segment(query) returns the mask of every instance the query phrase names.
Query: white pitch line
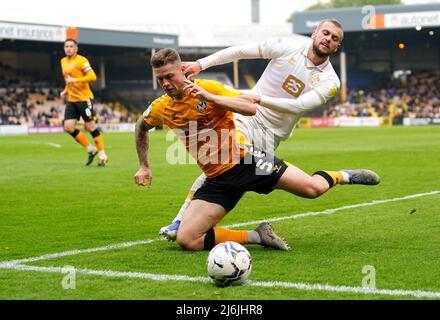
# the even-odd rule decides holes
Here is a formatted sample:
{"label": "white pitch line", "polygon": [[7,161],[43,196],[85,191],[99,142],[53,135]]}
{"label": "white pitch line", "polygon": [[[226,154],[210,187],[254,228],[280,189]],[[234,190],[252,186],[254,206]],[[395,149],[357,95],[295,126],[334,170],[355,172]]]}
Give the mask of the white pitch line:
{"label": "white pitch line", "polygon": [[149,239],[131,242],[128,242],[110,245],[100,247],[85,249],[74,250],[58,253],[48,254],[36,257],[27,258],[23,259],[13,260],[5,262],[0,262],[0,266],[3,265],[14,265],[21,264],[50,259],[81,254],[84,253],[88,253],[115,249],[129,247],[143,244],[147,244],[158,241],[163,241],[166,239],[159,238],[154,239]]}
{"label": "white pitch line", "polygon": [[262,287],[277,287],[292,288],[300,290],[319,291],[350,293],[370,294],[379,295],[402,296],[410,296],[428,298],[440,298],[440,292],[416,290],[387,289],[376,289],[361,287],[340,286],[336,286],[327,284],[318,284],[296,283],[289,282],[269,281],[249,281],[249,285],[253,286]]}
{"label": "white pitch line", "polygon": [[63,145],[51,142],[34,141],[29,141],[31,142],[21,142],[24,144],[33,144],[42,145],[42,144],[51,146],[57,148],[61,148],[62,146]]}
{"label": "white pitch line", "polygon": [[327,215],[343,210],[356,208],[370,206],[392,202],[400,201],[410,199],[427,196],[433,195],[440,194],[439,190],[429,192],[411,195],[396,198],[381,200],[374,200],[370,202],[344,206],[336,208],[328,209],[322,211],[314,212],[310,212],[299,214],[281,217],[271,218],[260,220],[248,222],[232,224],[225,227],[231,228],[257,224],[265,221],[269,222],[286,220],[302,218],[311,216],[322,215],[324,214]]}
{"label": "white pitch line", "polygon": [[[279,287],[288,289],[292,289],[312,291],[319,291],[345,293],[360,294],[385,295],[390,296],[411,296],[419,298],[436,298],[440,299],[440,292],[416,290],[384,289],[374,289],[361,287],[341,286],[325,284],[315,284],[273,281],[253,281],[249,280],[244,286],[261,287]],[[189,282],[212,283],[212,280],[206,277],[194,277],[183,275],[157,274],[137,272],[122,272],[106,270],[75,269],[74,271],[79,274],[110,277],[134,278],[161,281],[184,281]],[[61,267],[41,267],[22,265],[10,265],[0,264],[0,268],[51,273],[65,273]]]}
{"label": "white pitch line", "polygon": [[[317,212],[311,212],[300,214],[254,221],[242,223],[233,224],[225,226],[224,227],[230,228],[257,224],[266,221],[270,222],[283,220],[294,219],[325,214],[327,215],[332,214],[341,210],[350,209],[360,207],[369,206],[391,202],[399,201],[409,199],[438,194],[440,194],[440,191],[432,191],[430,192],[417,194],[396,198],[381,200],[374,200],[370,202],[340,207]],[[156,238],[154,239],[147,239],[138,241],[121,243],[95,248],[75,250],[43,255],[41,256],[28,258],[2,262],[0,264],[21,264],[38,261],[86,253],[101,251],[146,244],[166,239]]]}
{"label": "white pitch line", "polygon": [[48,142],[46,144],[53,147],[57,148],[61,148],[61,145],[59,144]]}

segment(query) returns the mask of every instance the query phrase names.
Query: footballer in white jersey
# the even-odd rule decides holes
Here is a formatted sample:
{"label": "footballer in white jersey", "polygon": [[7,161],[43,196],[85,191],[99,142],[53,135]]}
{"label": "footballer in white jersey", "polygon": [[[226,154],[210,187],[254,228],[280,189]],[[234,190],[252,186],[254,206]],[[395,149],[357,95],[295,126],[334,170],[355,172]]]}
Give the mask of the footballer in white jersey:
{"label": "footballer in white jersey", "polygon": [[[339,48],[343,38],[343,32],[341,24],[337,20],[330,19],[321,21],[312,35],[310,41],[296,41],[289,39],[275,39],[256,44],[237,46],[227,48],[194,62],[184,63],[185,71],[192,77],[210,67],[227,63],[241,59],[267,59],[271,60],[255,86],[249,92],[257,97],[260,105],[257,109],[256,115],[251,117],[234,114],[236,126],[256,148],[273,153],[281,141],[290,137],[295,127],[304,113],[322,105],[335,95],[340,87],[340,81],[329,60],[329,56]],[[203,183],[206,177],[202,174],[194,183],[187,197],[178,214],[170,225],[161,228],[160,234],[171,240],[175,239],[182,215],[188,207],[194,193]]]}
{"label": "footballer in white jersey", "polygon": [[[268,65],[255,86],[250,92],[261,97],[261,106],[257,110],[257,114],[251,119],[247,117],[236,116],[241,121],[260,125],[262,130],[270,130],[274,135],[276,149],[280,141],[290,137],[294,128],[304,113],[325,103],[336,94],[340,86],[340,81],[328,58],[323,63],[316,65],[307,57],[308,51],[312,45],[312,41],[299,43],[289,39],[275,39],[258,44],[232,47],[218,52],[208,57],[198,60],[203,71],[210,67],[238,59],[253,58],[272,59]],[[271,152],[274,150],[266,150]]]}

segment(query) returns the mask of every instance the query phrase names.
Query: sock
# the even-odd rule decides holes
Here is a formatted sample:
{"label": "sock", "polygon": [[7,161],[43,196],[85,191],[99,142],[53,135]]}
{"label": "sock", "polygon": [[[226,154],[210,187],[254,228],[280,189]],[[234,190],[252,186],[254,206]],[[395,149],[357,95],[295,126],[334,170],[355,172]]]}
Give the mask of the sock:
{"label": "sock", "polygon": [[91,134],[95,143],[96,146],[99,151],[103,151],[104,149],[104,145],[103,138],[98,129],[95,129],[95,130],[91,132]]}
{"label": "sock", "polygon": [[77,129],[75,129],[70,135],[79,143],[86,148],[90,145],[86,137],[82,132]]}
{"label": "sock", "polygon": [[350,177],[348,173],[344,171],[340,171],[341,175],[342,173],[343,179],[343,183],[350,183]]}
{"label": "sock", "polygon": [[74,129],[74,131],[73,132],[69,132],[70,135],[75,139],[77,135],[78,135],[80,131],[78,129]]}
{"label": "sock", "polygon": [[243,244],[247,243],[248,239],[248,232],[246,231],[231,230],[229,229],[219,227],[215,227],[213,228],[214,232],[214,237],[215,244],[216,244],[228,241],[233,241],[238,243]]}
{"label": "sock", "polygon": [[[181,207],[178,214],[176,216],[173,220],[172,223],[173,223],[178,220],[182,220],[183,215],[184,213],[187,209],[191,201],[192,197],[191,198],[187,198],[184,203]],[[192,194],[193,196],[194,192],[192,192]],[[191,192],[189,193],[191,194]]]}
{"label": "sock", "polygon": [[215,235],[213,227],[212,229],[211,227],[205,235],[204,244],[204,250],[211,250],[215,245]]}
{"label": "sock", "polygon": [[247,243],[252,244],[260,244],[261,242],[261,238],[259,234],[254,230],[250,230],[252,231],[247,231]]}
{"label": "sock", "polygon": [[173,219],[172,223],[173,223],[178,220],[182,220],[183,216],[189,205],[195,193],[204,183],[206,179],[206,176],[202,173],[195,181],[191,187],[186,199],[175,218]]}
{"label": "sock", "polygon": [[339,183],[340,184],[344,183],[344,176],[338,171],[318,171],[313,174],[314,175],[319,175],[325,179],[329,184],[330,188]]}
{"label": "sock", "polygon": [[96,152],[94,151],[97,150],[96,147],[90,144],[86,147],[88,153]]}
{"label": "sock", "polygon": [[209,229],[205,236],[204,243],[204,250],[210,250],[216,245],[223,242],[229,241],[233,241],[242,244],[248,243],[248,231],[239,231],[227,229],[225,228],[215,227]]}

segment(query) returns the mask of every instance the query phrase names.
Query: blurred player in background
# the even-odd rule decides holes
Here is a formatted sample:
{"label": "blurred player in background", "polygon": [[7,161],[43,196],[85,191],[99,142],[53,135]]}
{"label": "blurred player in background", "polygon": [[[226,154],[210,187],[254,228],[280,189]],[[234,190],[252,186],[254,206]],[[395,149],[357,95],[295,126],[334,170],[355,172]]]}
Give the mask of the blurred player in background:
{"label": "blurred player in background", "polygon": [[[250,92],[258,97],[256,101],[261,105],[257,108],[256,116],[251,117],[244,117],[239,114],[234,114],[234,121],[246,137],[255,147],[273,154],[280,142],[289,138],[304,113],[324,104],[337,93],[340,86],[340,81],[329,60],[329,56],[338,50],[341,44],[344,35],[342,26],[338,21],[331,19],[321,21],[313,33],[309,42],[297,42],[287,39],[277,39],[261,43],[231,47],[220,51],[194,62],[184,62],[185,72],[189,74],[190,79],[203,70],[240,59],[272,59],[255,86]],[[194,182],[186,199],[179,212],[170,225],[160,228],[160,234],[171,240],[175,239],[182,217],[188,207],[195,192],[204,182],[206,178],[202,173]]]}
{"label": "blurred player in background", "polygon": [[[66,57],[61,59],[61,64],[62,72],[66,85],[64,90],[60,93],[60,97],[67,100],[64,117],[64,130],[70,134],[78,143],[85,147],[89,155],[87,160],[86,165],[90,165],[93,161],[94,157],[98,155],[99,161],[98,166],[105,166],[108,160],[104,150],[104,143],[103,138],[96,124],[96,114],[93,108],[93,100],[94,96],[90,88],[89,82],[96,81],[96,75],[89,62],[86,58],[78,54],[78,45],[75,39],[67,39],[64,44],[64,50]],[[75,128],[76,124],[81,116],[84,120],[86,128],[92,136],[96,146],[90,144],[83,132]]]}
{"label": "blurred player in background", "polygon": [[268,194],[277,188],[305,198],[317,198],[335,185],[348,183],[354,184],[377,185],[380,181],[380,176],[369,170],[317,171],[311,176],[291,164],[251,147],[249,149],[240,147],[232,111],[247,116],[255,115],[257,107],[253,96],[243,94],[218,82],[207,80],[199,80],[194,84],[185,78],[179,55],[174,49],[161,49],[151,57],[151,63],[158,81],[166,94],[155,100],[147,109],[137,123],[135,135],[139,164],[139,168],[134,177],[135,183],[141,186],[151,186],[152,174],[148,160],[149,139],[148,132],[153,127],[166,125],[176,133],[207,177],[201,187],[197,189],[179,227],[176,240],[181,247],[187,250],[211,250],[216,244],[227,241],[233,241],[243,244],[252,243],[283,250],[289,250],[288,244],[274,232],[273,226],[264,221],[255,230],[233,230],[215,226],[234,208],[245,192],[252,191],[262,194]]}

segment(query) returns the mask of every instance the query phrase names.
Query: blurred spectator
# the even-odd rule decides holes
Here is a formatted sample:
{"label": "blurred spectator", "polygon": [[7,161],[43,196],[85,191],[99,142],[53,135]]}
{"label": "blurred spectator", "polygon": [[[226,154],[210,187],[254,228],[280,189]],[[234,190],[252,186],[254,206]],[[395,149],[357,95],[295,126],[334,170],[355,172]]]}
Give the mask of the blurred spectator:
{"label": "blurred spectator", "polygon": [[[27,74],[22,71],[18,71],[6,65],[0,63],[0,125],[15,124],[27,124],[33,126],[61,126],[65,107],[64,102],[59,97],[59,92],[63,89],[53,89],[59,86],[48,77],[41,76],[38,72]],[[133,122],[133,117],[128,112],[120,103],[108,104],[101,103],[96,99],[95,107],[98,117],[98,123],[110,123]]]}
{"label": "blurred spectator", "polygon": [[345,116],[375,116],[397,118],[409,117],[414,118],[430,117],[431,118],[440,118],[440,78],[438,74],[431,72],[418,72],[399,79],[394,79],[387,88],[366,93],[362,90],[351,90],[347,95],[347,101],[343,103],[335,101],[324,111],[324,115],[332,117]]}

